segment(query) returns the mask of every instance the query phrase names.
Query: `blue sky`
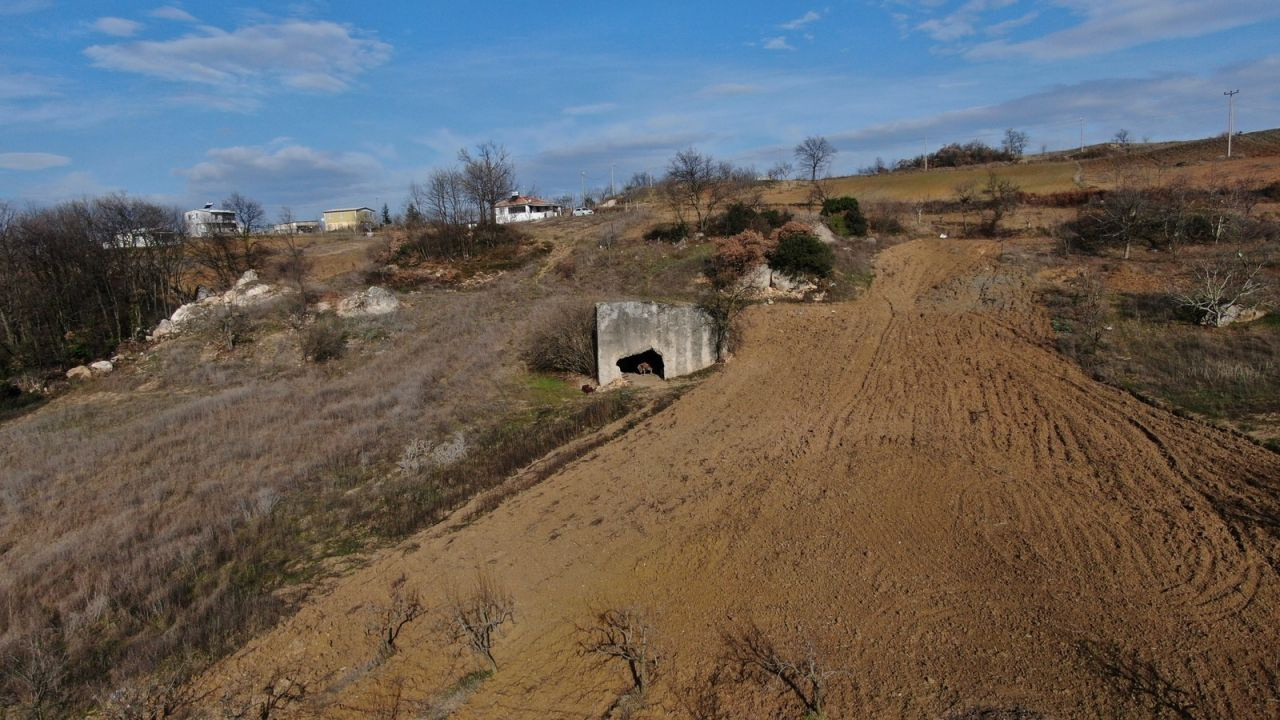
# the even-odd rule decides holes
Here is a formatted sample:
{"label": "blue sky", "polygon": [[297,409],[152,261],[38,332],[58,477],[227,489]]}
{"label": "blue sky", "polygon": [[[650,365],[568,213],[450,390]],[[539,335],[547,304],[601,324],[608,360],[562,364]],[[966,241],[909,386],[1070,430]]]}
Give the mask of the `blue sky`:
{"label": "blue sky", "polygon": [[1104,141],[1121,128],[1153,140],[1200,137],[1224,130],[1226,89],[1237,89],[1240,129],[1280,127],[1280,3],[1275,0],[884,0],[819,4],[786,1],[589,3],[415,2],[185,3],[35,0],[0,0],[0,199],[24,206],[119,190],[187,208],[238,191],[259,199],[272,215],[285,205],[298,217],[314,216],[325,207],[403,205],[409,182],[453,161],[459,148],[492,139],[512,152],[521,187],[547,196],[577,191],[583,171],[591,187],[607,186],[612,164],[619,183],[641,169],[659,174],[672,153],[689,146],[765,170],[808,134],[824,134],[840,149],[833,171],[844,175],[881,157],[888,161],[948,142],[980,139],[995,144],[1006,126],[1028,131],[1032,150],[1073,146],[1083,116],[1089,142]]}

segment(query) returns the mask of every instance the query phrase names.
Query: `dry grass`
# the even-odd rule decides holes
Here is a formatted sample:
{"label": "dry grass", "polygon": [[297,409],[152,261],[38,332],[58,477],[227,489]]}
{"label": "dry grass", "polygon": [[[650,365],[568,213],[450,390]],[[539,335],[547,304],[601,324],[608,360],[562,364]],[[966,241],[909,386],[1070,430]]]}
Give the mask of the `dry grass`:
{"label": "dry grass", "polygon": [[[549,229],[563,233],[554,257],[539,257],[534,266],[512,269],[477,291],[427,290],[408,294],[406,308],[388,318],[347,323],[347,353],[324,364],[303,363],[300,336],[282,311],[253,317],[249,341],[230,350],[210,336],[186,335],[127,361],[117,373],[0,424],[0,655],[19,646],[34,633],[58,637],[65,696],[74,708],[189,648],[215,657],[278,619],[322,571],[342,568],[336,560],[419,529],[553,449],[626,414],[635,406],[629,394],[586,395],[553,379],[531,384],[518,354],[533,333],[566,307],[612,296],[690,295],[699,252],[635,245],[628,238],[602,249],[596,239],[598,225]],[[444,442],[462,432],[474,452],[451,464],[405,472],[396,465],[406,446]],[[0,710],[29,701],[17,686],[0,677]],[[589,268],[570,279],[544,269],[567,256]],[[650,270],[635,271],[636,257]]]}

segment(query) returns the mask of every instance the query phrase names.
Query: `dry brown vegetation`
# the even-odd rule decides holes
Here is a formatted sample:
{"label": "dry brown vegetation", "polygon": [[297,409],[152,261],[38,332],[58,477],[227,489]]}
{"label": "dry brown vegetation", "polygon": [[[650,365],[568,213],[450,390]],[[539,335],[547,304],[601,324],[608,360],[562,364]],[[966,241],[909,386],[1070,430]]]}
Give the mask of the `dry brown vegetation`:
{"label": "dry brown vegetation", "polygon": [[[650,603],[689,593],[663,630],[687,654],[714,646],[709,617],[790,611],[850,606],[830,648],[844,666],[852,656],[882,682],[867,698],[842,685],[807,637],[779,651],[768,635],[735,635],[739,655],[714,661],[758,686],[783,685],[792,696],[730,690],[701,697],[712,710],[853,707],[977,717],[1034,717],[1008,697],[1007,710],[977,704],[977,690],[1016,669],[1031,677],[1046,708],[1062,711],[1082,686],[1059,686],[1059,675],[1118,678],[1126,688],[1076,699],[1098,712],[1142,705],[1172,713],[1204,694],[1216,709],[1251,709],[1265,670],[1238,638],[1274,634],[1255,617],[1273,608],[1275,509],[1266,476],[1275,456],[1079,380],[1051,351],[1037,324],[1053,320],[1060,345],[1099,377],[1268,438],[1280,415],[1279,324],[1270,319],[1238,328],[1202,328],[1170,303],[1192,263],[1235,251],[1274,258],[1269,239],[1226,247],[1134,248],[1126,261],[1112,245],[1095,256],[1061,256],[1059,243],[1040,234],[1077,213],[1055,202],[1012,209],[1003,225],[1026,236],[1000,242],[915,243],[890,253],[883,266],[892,285],[863,303],[756,315],[752,335],[761,344],[712,387],[614,442],[646,403],[628,392],[584,396],[558,376],[529,376],[520,354],[570,309],[621,296],[698,301],[712,242],[645,243],[643,232],[668,217],[645,208],[551,221],[454,275],[404,283],[406,308],[388,319],[334,322],[343,352],[308,364],[306,327],[283,308],[248,315],[230,343],[222,326],[129,353],[118,373],[0,420],[0,655],[0,711],[49,718],[95,705],[121,717],[221,698],[224,715],[265,718],[302,706],[334,710],[353,632],[367,653],[368,635],[344,613],[358,606],[375,616],[384,669],[351,685],[364,715],[401,716],[409,693],[461,703],[476,689],[480,715],[506,711],[515,687],[597,715],[603,701],[571,683],[600,678],[563,657],[574,626],[564,603],[590,585],[623,588]],[[509,643],[513,664],[537,661],[485,688],[436,662],[415,622],[461,563],[491,562],[501,547],[504,583],[456,593],[455,615],[477,596],[504,623],[518,594],[522,621],[478,646],[491,664],[495,637]],[[1100,635],[1136,627],[1162,665],[1130,648],[1084,653],[1064,665],[1045,615],[1067,622],[1090,613]],[[920,237],[970,224],[947,200],[939,207],[905,199],[864,202],[874,233],[896,227]],[[866,286],[872,254],[897,239],[837,243],[835,300]],[[648,620],[604,614],[603,657],[636,660],[635,629]],[[1141,548],[1100,573],[1100,549],[1076,530],[1102,523]],[[369,269],[348,254],[319,262],[335,269],[310,291],[331,298]],[[1180,619],[1194,591],[1234,610],[1194,619],[1231,638],[1224,647]],[[186,677],[275,625],[262,642],[192,686]],[[359,583],[405,577],[383,606],[370,606]],[[1037,272],[1052,319],[1033,308],[1019,271]],[[959,679],[959,690],[907,675],[926,661]],[[1010,457],[1025,463],[1029,492],[1008,501]],[[934,639],[979,645],[987,664],[959,657]],[[566,444],[573,448],[515,484],[511,475]],[[407,691],[402,678],[410,661],[437,673]],[[1192,536],[1209,566],[1184,579]],[[1188,597],[1152,596],[1158,573]],[[1237,689],[1215,686],[1213,672],[1248,675]],[[317,651],[302,667],[285,662],[286,647]],[[1169,524],[1152,543],[1150,506]],[[1095,465],[1128,497],[1096,486]],[[1027,545],[1004,542],[1009,516]],[[1212,598],[1203,577],[1230,573]],[[967,611],[962,630],[937,607]],[[367,552],[414,535],[396,554]],[[1067,518],[1088,495],[1092,515]],[[528,705],[521,712],[534,717],[560,707]],[[1277,266],[1260,260],[1273,288]],[[1134,608],[1171,605],[1155,616]]]}
{"label": "dry brown vegetation", "polygon": [[[551,271],[548,257],[507,271],[473,291],[448,286],[412,293],[405,309],[389,318],[359,321],[324,318],[299,326],[286,307],[244,314],[230,343],[223,322],[127,356],[119,372],[0,425],[0,607],[0,650],[32,667],[49,667],[50,679],[33,685],[12,672],[3,679],[3,705],[41,707],[52,694],[68,709],[135,682],[135,677],[189,649],[216,657],[277,620],[318,578],[360,556],[352,554],[437,521],[473,494],[495,486],[521,467],[585,432],[608,424],[638,407],[630,392],[587,397],[555,377],[529,378],[520,355],[535,330],[562,316],[564,309],[616,294],[693,296],[701,249],[672,252],[629,238],[602,249],[594,233],[562,224],[544,230],[560,261],[571,258],[587,271],[570,279]],[[460,434],[471,451],[443,463],[401,463],[408,447],[436,447]],[[310,283],[321,298],[352,288],[347,260],[327,257],[328,277]],[[323,238],[312,241],[307,253],[324,258]],[[637,229],[643,223],[620,217],[590,227],[624,222]]]}

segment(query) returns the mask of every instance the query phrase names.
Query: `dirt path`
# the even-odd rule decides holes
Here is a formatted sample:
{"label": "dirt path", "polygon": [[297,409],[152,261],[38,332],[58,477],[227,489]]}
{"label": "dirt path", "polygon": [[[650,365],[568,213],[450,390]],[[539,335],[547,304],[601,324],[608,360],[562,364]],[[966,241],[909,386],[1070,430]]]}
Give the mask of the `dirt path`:
{"label": "dirt path", "polygon": [[400,653],[378,665],[364,626],[401,575],[439,606],[449,585],[468,585],[478,566],[501,578],[517,601],[517,620],[495,650],[502,669],[459,705],[456,718],[599,718],[627,685],[626,672],[579,653],[579,630],[602,607],[636,606],[650,613],[669,661],[648,713],[655,717],[691,717],[681,708],[715,696],[730,717],[800,717],[780,687],[707,676],[726,665],[723,639],[754,625],[780,646],[812,646],[832,670],[829,717],[941,717],[977,708],[1024,708],[1051,717],[1280,717],[1280,458],[1234,436],[1172,416],[1092,381],[1048,348],[1046,320],[1033,308],[1025,277],[994,262],[995,245],[925,240],[883,252],[872,291],[854,304],[760,307],[750,316],[745,352],[725,369],[658,415],[462,530],[431,530],[341,583],[217,670],[216,679],[228,684],[285,672],[309,682],[308,710],[351,718],[389,709],[395,696],[418,711],[478,664],[452,650],[434,622],[420,621],[404,630]]}

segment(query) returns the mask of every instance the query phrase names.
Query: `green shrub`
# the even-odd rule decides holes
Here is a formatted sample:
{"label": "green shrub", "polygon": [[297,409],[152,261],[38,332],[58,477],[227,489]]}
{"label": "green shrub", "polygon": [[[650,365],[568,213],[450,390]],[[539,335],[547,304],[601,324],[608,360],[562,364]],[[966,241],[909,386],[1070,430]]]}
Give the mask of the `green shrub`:
{"label": "green shrub", "polygon": [[766,236],[771,230],[781,227],[793,219],[792,213],[773,209],[759,211],[743,203],[735,203],[728,206],[724,212],[711,220],[707,227],[708,234],[713,236],[730,237],[752,229]]}
{"label": "green shrub", "polygon": [[319,363],[340,357],[345,350],[347,333],[340,320],[334,316],[326,315],[319,318],[303,331],[301,341],[302,353],[305,359]]}
{"label": "green shrub", "polygon": [[868,224],[856,198],[847,196],[828,198],[823,201],[821,215],[828,219],[828,224],[831,229],[838,234],[862,237],[866,235],[868,230]]}
{"label": "green shrub", "polygon": [[835,260],[833,249],[811,234],[782,234],[777,245],[768,255],[768,264],[773,269],[796,277],[813,278],[825,278],[831,275]]}

